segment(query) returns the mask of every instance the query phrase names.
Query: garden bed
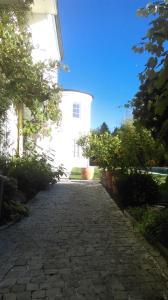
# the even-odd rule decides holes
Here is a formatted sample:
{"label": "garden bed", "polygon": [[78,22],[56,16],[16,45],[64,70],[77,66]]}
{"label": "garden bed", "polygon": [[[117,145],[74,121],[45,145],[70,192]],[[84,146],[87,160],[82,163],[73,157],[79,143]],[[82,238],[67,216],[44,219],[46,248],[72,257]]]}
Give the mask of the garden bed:
{"label": "garden bed", "polygon": [[111,186],[107,174],[103,173],[102,179],[102,183],[110,195],[123,212],[130,220],[135,230],[144,236],[147,241],[160,251],[160,252],[168,261],[168,199],[167,183],[166,175],[164,178],[157,175],[149,175],[141,174],[127,175],[118,177],[118,182],[113,180],[112,179]]}
{"label": "garden bed", "polygon": [[125,216],[129,219],[134,229],[138,232],[143,235],[148,242],[157,249],[158,249],[162,256],[168,261],[168,209],[160,206],[154,206],[152,207],[147,207],[139,208],[141,207],[131,208],[125,209],[123,212]]}
{"label": "garden bed", "polygon": [[1,155],[0,158],[0,170],[4,176],[0,176],[6,179],[3,184],[3,189],[1,188],[0,222],[0,226],[1,226],[7,223],[19,221],[23,216],[28,216],[28,210],[25,204],[36,195],[39,191],[47,189],[50,185],[57,182],[64,173],[64,168],[61,166],[54,170],[53,170],[52,166],[48,163],[46,157],[43,155],[39,155],[36,154],[32,155],[25,155],[21,157],[13,157]]}

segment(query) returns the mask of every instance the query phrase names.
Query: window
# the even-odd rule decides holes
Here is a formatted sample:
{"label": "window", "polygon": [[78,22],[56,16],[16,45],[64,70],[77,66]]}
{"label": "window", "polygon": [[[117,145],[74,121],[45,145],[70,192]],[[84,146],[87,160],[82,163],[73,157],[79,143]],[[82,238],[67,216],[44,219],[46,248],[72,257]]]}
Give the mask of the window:
{"label": "window", "polygon": [[73,154],[74,158],[79,158],[80,156],[80,147],[76,142],[76,140],[73,140]]}
{"label": "window", "polygon": [[73,118],[80,118],[80,105],[78,103],[74,103],[73,106]]}

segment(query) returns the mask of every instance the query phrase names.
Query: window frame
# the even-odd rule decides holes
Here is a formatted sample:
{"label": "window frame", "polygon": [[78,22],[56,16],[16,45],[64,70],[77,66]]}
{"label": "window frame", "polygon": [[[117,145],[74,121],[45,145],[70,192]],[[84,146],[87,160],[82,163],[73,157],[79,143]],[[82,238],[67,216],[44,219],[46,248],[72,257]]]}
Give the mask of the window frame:
{"label": "window frame", "polygon": [[81,110],[80,103],[74,102],[73,105],[72,114],[74,119],[80,119],[80,114]]}

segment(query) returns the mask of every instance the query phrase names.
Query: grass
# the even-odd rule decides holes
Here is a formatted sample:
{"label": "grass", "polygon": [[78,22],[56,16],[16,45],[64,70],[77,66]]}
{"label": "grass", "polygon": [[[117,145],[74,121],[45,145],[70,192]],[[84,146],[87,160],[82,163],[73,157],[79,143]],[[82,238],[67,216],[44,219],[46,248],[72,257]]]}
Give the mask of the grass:
{"label": "grass", "polygon": [[[82,180],[81,173],[81,168],[74,167],[76,168],[73,168],[70,175],[70,179],[75,180]],[[99,180],[100,178],[100,169],[97,167],[95,167],[94,171],[94,175],[93,180]]]}
{"label": "grass", "polygon": [[167,175],[152,174],[153,179],[156,181],[158,181],[156,182],[160,185],[165,183]]}
{"label": "grass", "polygon": [[161,204],[166,205],[168,208],[168,184],[166,184],[166,180],[167,176],[165,175],[153,174],[152,176],[157,183],[158,183],[160,191],[161,196],[160,203]]}

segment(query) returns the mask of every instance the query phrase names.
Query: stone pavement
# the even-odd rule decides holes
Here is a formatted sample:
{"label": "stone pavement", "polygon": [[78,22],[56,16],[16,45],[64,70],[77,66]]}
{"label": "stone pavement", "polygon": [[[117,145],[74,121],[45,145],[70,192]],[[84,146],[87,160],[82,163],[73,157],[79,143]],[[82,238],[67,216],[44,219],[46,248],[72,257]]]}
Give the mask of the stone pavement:
{"label": "stone pavement", "polygon": [[152,256],[147,252],[146,248],[140,239],[134,235],[131,226],[116,205],[110,198],[102,186],[97,182],[69,182],[56,184],[48,191],[39,194],[36,201],[32,201],[30,205],[30,216],[18,223],[4,230],[0,230],[0,300],[27,300],[31,299],[66,300],[158,300],[168,299],[168,281],[161,274],[159,266],[155,264]]}

